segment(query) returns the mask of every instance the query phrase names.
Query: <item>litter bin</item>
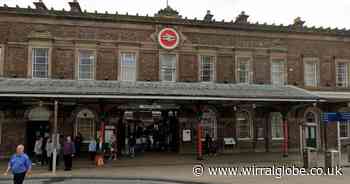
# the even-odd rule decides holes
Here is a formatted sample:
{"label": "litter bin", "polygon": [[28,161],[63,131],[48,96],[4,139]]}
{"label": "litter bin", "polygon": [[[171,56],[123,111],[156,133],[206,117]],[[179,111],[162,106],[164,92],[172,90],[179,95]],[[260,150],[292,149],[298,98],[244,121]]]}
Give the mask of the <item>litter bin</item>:
{"label": "litter bin", "polygon": [[303,154],[303,158],[304,168],[308,168],[317,167],[317,152],[315,148],[307,147],[305,149],[304,147]]}
{"label": "litter bin", "polygon": [[325,156],[325,168],[335,168],[335,167],[340,165],[339,160],[339,152],[336,150],[327,150]]}

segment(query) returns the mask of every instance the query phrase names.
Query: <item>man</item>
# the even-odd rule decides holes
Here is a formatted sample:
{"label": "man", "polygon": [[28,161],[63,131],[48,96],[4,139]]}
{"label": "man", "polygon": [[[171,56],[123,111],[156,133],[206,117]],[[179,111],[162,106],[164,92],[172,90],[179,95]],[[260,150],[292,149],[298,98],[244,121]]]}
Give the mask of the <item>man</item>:
{"label": "man", "polygon": [[29,159],[28,155],[24,153],[24,146],[22,145],[18,145],[16,149],[16,154],[13,155],[10,160],[8,164],[8,167],[4,174],[4,175],[8,175],[8,173],[11,169],[11,171],[14,176],[13,178],[14,184],[23,184],[23,182],[25,178],[26,175],[30,176],[31,174],[31,168],[32,164],[30,159]]}
{"label": "man", "polygon": [[72,168],[72,157],[74,157],[75,151],[75,146],[73,142],[72,141],[70,136],[68,136],[65,143],[64,144],[63,148],[64,160],[65,169],[63,170],[68,171],[70,171]]}

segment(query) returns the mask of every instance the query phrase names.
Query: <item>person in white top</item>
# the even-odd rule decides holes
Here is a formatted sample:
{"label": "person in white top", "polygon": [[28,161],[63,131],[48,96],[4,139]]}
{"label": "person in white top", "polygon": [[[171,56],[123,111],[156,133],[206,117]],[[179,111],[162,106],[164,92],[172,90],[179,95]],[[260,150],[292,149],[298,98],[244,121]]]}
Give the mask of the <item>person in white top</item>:
{"label": "person in white top", "polygon": [[42,149],[43,139],[42,137],[38,137],[35,143],[34,149],[35,157],[35,161],[37,164],[41,164],[40,163],[42,156]]}
{"label": "person in white top", "polygon": [[[50,137],[47,141],[47,143],[45,147],[45,148],[47,155],[47,156],[49,160],[49,171],[52,171],[53,160],[54,144],[53,140]],[[59,141],[58,141],[57,145],[57,149],[56,153],[57,153],[56,159],[56,163],[57,163],[57,159],[59,156],[60,151],[61,147]]]}

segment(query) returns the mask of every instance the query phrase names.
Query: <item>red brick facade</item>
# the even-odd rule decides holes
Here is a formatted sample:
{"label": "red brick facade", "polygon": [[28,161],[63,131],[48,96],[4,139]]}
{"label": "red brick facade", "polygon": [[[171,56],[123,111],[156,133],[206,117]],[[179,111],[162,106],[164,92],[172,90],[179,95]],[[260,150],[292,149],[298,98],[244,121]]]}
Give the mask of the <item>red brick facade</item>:
{"label": "red brick facade", "polygon": [[[304,28],[289,26],[262,25],[246,23],[230,23],[210,22],[164,17],[148,17],[120,15],[86,14],[82,13],[77,15],[64,12],[47,10],[48,13],[41,13],[34,9],[30,10],[26,9],[0,7],[0,46],[4,55],[2,77],[9,78],[31,78],[28,65],[30,58],[29,47],[47,43],[52,50],[51,61],[51,79],[76,79],[76,67],[77,49],[86,48],[93,48],[96,52],[95,80],[118,80],[120,56],[121,51],[131,49],[137,51],[137,81],[160,81],[160,75],[159,54],[169,52],[177,55],[177,82],[199,82],[199,56],[203,53],[214,53],[216,60],[216,83],[237,83],[237,74],[236,57],[241,53],[249,53],[252,57],[252,83],[270,85],[271,81],[271,58],[275,56],[283,56],[286,61],[286,72],[288,84],[314,91],[348,91],[350,90],[336,87],[335,59],[350,59],[350,31]],[[251,140],[241,141],[236,145],[237,151],[281,151],[282,140],[271,140],[271,127],[269,121],[269,112],[278,111],[286,114],[289,128],[289,149],[297,152],[300,148],[300,129],[299,125],[304,123],[305,112],[309,107],[317,109],[319,123],[318,130],[319,137],[318,148],[322,149],[326,146],[323,141],[323,126],[320,120],[320,112],[327,111],[336,111],[341,107],[347,107],[346,100],[338,103],[302,104],[300,108],[294,108],[297,104],[288,104],[287,110],[284,103],[271,103],[267,106],[252,108],[254,103],[242,102],[242,106],[249,106],[249,111],[255,114],[252,118],[253,136]],[[25,130],[21,128],[27,121],[26,112],[31,106],[35,106],[35,99],[17,100],[15,104],[0,105],[0,110],[4,112],[2,130],[2,137],[0,149],[5,152],[14,145],[25,141]],[[84,100],[72,100],[74,105],[65,106],[59,114],[59,130],[65,135],[73,134],[76,109],[87,107],[97,112],[96,117],[102,112],[111,110],[119,104],[129,103],[124,101],[115,103]],[[234,137],[235,125],[233,105],[240,107],[240,102],[224,104],[214,104],[217,111],[218,137]],[[157,42],[157,33],[163,27],[172,27],[178,31],[181,38],[181,43],[176,49],[169,51],[162,49]],[[309,88],[304,86],[304,67],[303,58],[319,58],[319,87]],[[179,130],[186,128],[195,129],[196,119],[195,112],[191,110],[191,102],[185,103],[186,109],[179,112]],[[333,124],[329,126],[328,136],[329,147],[336,147],[336,130]],[[192,152],[195,148],[193,143],[181,143],[179,152]],[[264,131],[264,137],[258,138],[257,133],[259,126]],[[102,110],[100,104],[106,104]],[[48,109],[52,110],[52,106],[48,105]],[[58,17],[52,16],[59,13]]]}

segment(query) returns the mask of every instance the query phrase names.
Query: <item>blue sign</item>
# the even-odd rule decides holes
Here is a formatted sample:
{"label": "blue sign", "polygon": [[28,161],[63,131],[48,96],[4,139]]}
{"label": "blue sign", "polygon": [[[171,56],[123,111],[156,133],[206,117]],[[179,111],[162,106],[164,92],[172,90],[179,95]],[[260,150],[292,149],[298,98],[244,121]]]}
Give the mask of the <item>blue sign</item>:
{"label": "blue sign", "polygon": [[339,113],[340,117],[340,121],[346,121],[350,120],[350,113],[348,112],[342,112],[344,113]]}
{"label": "blue sign", "polygon": [[323,113],[323,118],[322,118],[324,122],[333,122],[340,121],[339,118],[339,116],[337,112],[326,112],[328,113]]}
{"label": "blue sign", "polygon": [[335,112],[325,112],[327,113],[323,113],[323,118],[322,118],[324,122],[335,122],[339,121],[342,122],[346,122],[350,120],[350,112],[343,112],[339,113]]}

